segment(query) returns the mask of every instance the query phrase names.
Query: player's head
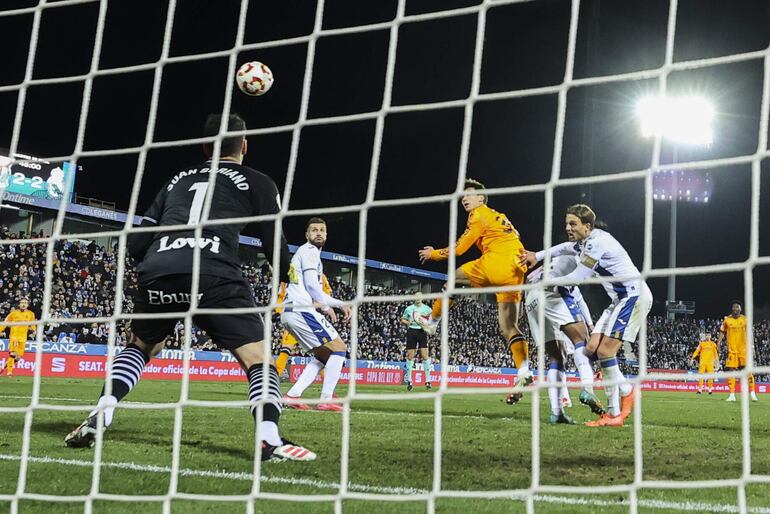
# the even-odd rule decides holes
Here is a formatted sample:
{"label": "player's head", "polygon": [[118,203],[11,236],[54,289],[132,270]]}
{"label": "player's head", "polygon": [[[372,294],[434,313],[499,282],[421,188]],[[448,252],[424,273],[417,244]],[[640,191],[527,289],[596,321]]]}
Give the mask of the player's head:
{"label": "player's head", "polygon": [[[223,138],[221,143],[220,158],[228,158],[237,159],[240,163],[243,157],[247,152],[247,142],[245,136],[235,136],[233,137]],[[223,115],[214,113],[209,115],[206,120],[203,133],[203,137],[215,136],[219,133]],[[230,114],[228,119],[227,128],[228,131],[239,131],[246,130],[246,122],[237,114]],[[214,150],[214,143],[204,143],[203,148],[207,157],[212,157]]]}
{"label": "player's head", "polygon": [[418,292],[415,293],[414,304],[418,306],[423,304],[423,297],[422,293],[418,291]]}
{"label": "player's head", "polygon": [[23,311],[24,310],[26,310],[29,306],[29,300],[26,298],[22,298],[19,302],[19,309]]}
{"label": "player's head", "polygon": [[701,340],[704,341],[710,341],[711,339],[711,333],[707,332],[702,334],[701,335]]}
{"label": "player's head", "polygon": [[466,179],[464,186],[466,193],[462,198],[461,202],[466,211],[469,212],[487,203],[487,195],[475,193],[476,190],[481,190],[486,189],[484,185],[478,181],[473,179]]}
{"label": "player's head", "polygon": [[732,302],[731,303],[731,311],[732,315],[737,316],[741,314],[742,310],[742,306],[740,302],[736,300]]}
{"label": "player's head", "polygon": [[314,217],[308,220],[306,231],[306,238],[308,242],[321,249],[327,240],[327,228],[326,223],[322,218]]}
{"label": "player's head", "polygon": [[595,226],[596,220],[596,216],[593,210],[588,206],[584,204],[575,204],[567,208],[565,219],[565,228],[569,241],[580,241],[588,237],[591,231]]}

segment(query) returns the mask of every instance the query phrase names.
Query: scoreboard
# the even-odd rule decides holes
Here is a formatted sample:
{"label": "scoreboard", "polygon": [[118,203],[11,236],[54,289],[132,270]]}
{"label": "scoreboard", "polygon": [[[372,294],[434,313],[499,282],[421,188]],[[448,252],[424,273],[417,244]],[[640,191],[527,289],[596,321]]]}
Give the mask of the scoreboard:
{"label": "scoreboard", "polygon": [[76,169],[69,161],[53,163],[46,160],[22,154],[15,154],[8,156],[6,151],[0,155],[0,188],[4,187],[6,192],[20,194],[54,200],[58,200],[64,197],[67,202],[71,201],[74,185]]}

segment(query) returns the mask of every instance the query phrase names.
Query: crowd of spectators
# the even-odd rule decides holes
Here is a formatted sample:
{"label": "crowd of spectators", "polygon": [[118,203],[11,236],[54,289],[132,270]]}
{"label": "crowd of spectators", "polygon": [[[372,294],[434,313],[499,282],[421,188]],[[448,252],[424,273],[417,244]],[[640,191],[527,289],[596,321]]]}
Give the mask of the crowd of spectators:
{"label": "crowd of spectators", "polygon": [[[91,241],[65,240],[56,243],[53,250],[50,305],[50,317],[64,319],[62,323],[48,323],[43,330],[46,340],[98,344],[106,344],[109,334],[109,324],[89,322],[88,318],[110,316],[115,310],[115,292],[118,281],[118,260],[116,251]],[[498,367],[513,367],[505,340],[498,332],[497,305],[464,295],[455,300],[449,316],[449,360],[450,364]],[[47,244],[10,244],[0,247],[0,313],[8,313],[21,297],[30,298],[32,310],[39,316],[42,311]],[[707,332],[717,338],[721,320],[678,319],[674,321],[652,316],[648,321],[647,355],[649,368],[666,369],[688,369],[691,355],[697,345],[701,333]],[[398,321],[408,302],[397,303],[372,301],[359,304],[357,354],[361,360],[403,360],[406,327]],[[258,305],[267,305],[270,299],[271,275],[267,265],[242,264],[243,274],[251,285]],[[770,322],[765,320],[754,324],[755,360],[760,365],[770,364]],[[138,277],[132,260],[127,255],[123,279],[123,312],[132,312]],[[191,340],[193,349],[216,350],[214,343],[200,328],[192,327]],[[347,300],[355,298],[355,289],[340,280],[331,279],[334,296]],[[180,321],[167,343],[169,348],[180,348],[184,345],[185,327]],[[367,284],[367,296],[409,294],[409,291],[389,289]],[[115,344],[125,345],[127,321],[119,320],[116,324]],[[281,333],[280,316],[273,315],[272,342],[277,352]],[[2,227],[0,235],[3,239],[42,237],[42,234],[12,234]],[[350,324],[337,323],[337,329],[344,340],[351,341]],[[431,353],[435,359],[441,359],[439,336],[431,338]],[[639,351],[638,343],[631,348],[630,364]],[[536,347],[530,345],[531,358],[537,359]],[[526,334],[526,322],[524,318],[522,324]]]}

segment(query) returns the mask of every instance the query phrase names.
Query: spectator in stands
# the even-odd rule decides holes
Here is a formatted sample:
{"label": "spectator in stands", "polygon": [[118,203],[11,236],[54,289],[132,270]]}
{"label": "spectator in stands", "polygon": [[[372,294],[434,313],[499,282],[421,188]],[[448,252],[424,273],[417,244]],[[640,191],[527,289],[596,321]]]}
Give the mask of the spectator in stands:
{"label": "spectator in stands", "polygon": [[[47,324],[43,332],[48,340],[64,342],[107,343],[110,325],[102,323],[79,324],[78,319],[112,315],[115,307],[114,288],[117,281],[118,253],[93,242],[63,240],[55,243],[52,267],[53,273],[49,317],[73,321]],[[512,367],[510,355],[498,331],[496,306],[461,294],[450,314],[448,339],[451,364],[496,367]],[[39,317],[41,312],[45,279],[46,244],[8,244],[0,248],[0,312],[6,312],[23,296],[31,297],[31,310]],[[679,319],[671,321],[661,317],[649,317],[647,333],[648,367],[656,369],[687,370],[689,365],[689,357],[697,344],[701,332],[718,333],[721,319]],[[400,315],[408,303],[384,303],[366,302],[359,305],[358,359],[401,361],[404,352],[405,328],[399,321]],[[243,273],[251,285],[258,305],[266,305],[270,300],[271,275],[269,266],[263,263],[242,263]],[[757,365],[770,365],[770,321],[762,320],[754,324],[754,360]],[[137,287],[137,275],[132,260],[127,255],[123,280],[124,294],[123,312],[132,313]],[[340,280],[332,279],[333,296],[350,301],[355,297],[355,289]],[[195,349],[214,348],[210,338],[196,326],[191,333],[191,347]],[[407,294],[407,291],[367,285],[367,296]],[[180,321],[167,348],[181,348],[184,344],[184,325]],[[126,321],[118,321],[114,343],[120,346],[126,343]],[[278,316],[274,316],[272,326],[275,352],[280,344],[281,325]],[[337,329],[343,340],[351,341],[350,324],[337,323]],[[0,237],[7,239],[26,238],[25,234],[11,234],[7,227],[0,227]],[[436,359],[440,359],[441,349],[438,334],[432,342]],[[530,347],[532,362],[537,362],[536,348]],[[625,363],[623,371],[633,373],[635,369]],[[638,356],[639,344],[633,344],[633,351]]]}

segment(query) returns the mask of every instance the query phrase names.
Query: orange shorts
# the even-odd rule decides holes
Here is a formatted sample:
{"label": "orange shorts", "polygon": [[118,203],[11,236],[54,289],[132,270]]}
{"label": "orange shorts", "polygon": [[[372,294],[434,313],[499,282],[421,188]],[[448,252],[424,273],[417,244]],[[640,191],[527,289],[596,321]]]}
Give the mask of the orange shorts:
{"label": "orange shorts", "polygon": [[732,352],[728,352],[728,354],[725,363],[725,368],[736,368],[745,366],[747,361],[745,353]]}
{"label": "orange shorts", "polygon": [[699,364],[698,374],[702,374],[709,373],[714,373],[714,365],[713,361],[711,362],[704,362],[702,359]]}
{"label": "orange shorts", "polygon": [[26,341],[15,341],[11,340],[9,344],[9,352],[14,353],[17,357],[21,357],[25,354],[25,349]]}
{"label": "orange shorts", "polygon": [[[459,267],[470,279],[473,287],[485,287],[519,285],[523,284],[526,268],[518,264],[518,257],[514,254],[500,254],[490,253]],[[496,292],[497,303],[521,303],[521,291]]]}
{"label": "orange shorts", "polygon": [[292,348],[297,345],[297,340],[289,331],[284,329],[281,340],[281,347]]}

